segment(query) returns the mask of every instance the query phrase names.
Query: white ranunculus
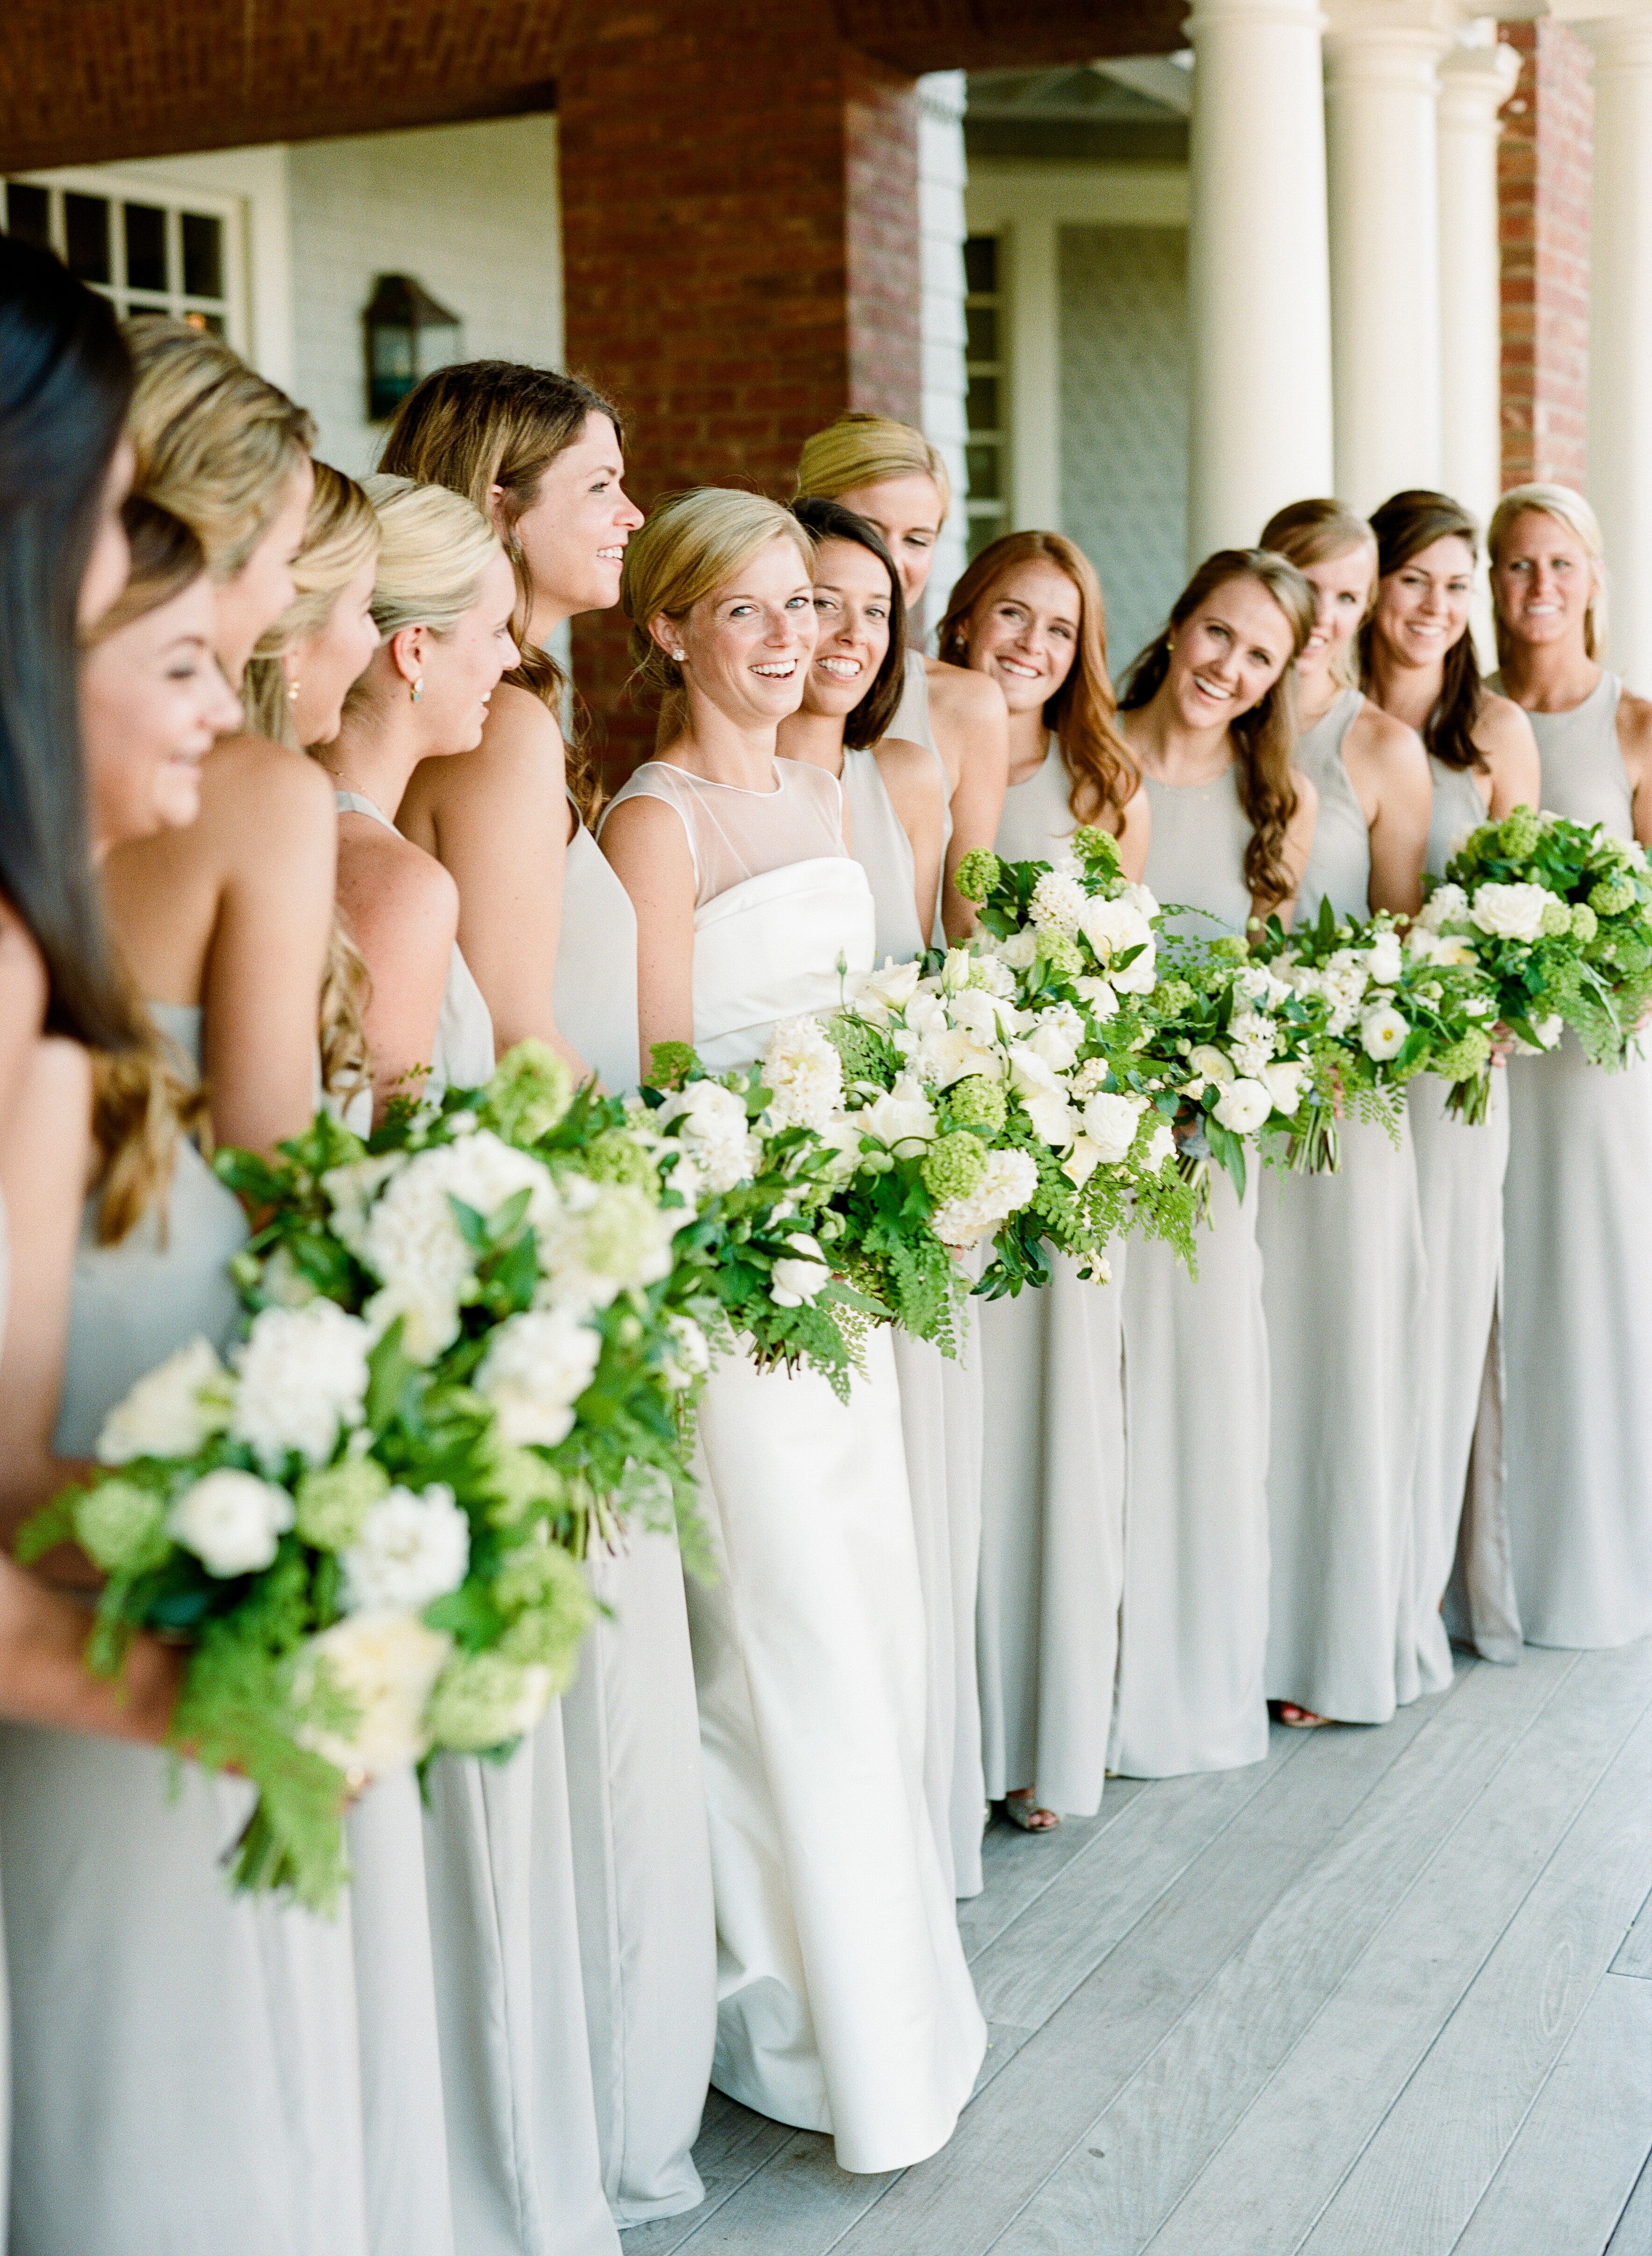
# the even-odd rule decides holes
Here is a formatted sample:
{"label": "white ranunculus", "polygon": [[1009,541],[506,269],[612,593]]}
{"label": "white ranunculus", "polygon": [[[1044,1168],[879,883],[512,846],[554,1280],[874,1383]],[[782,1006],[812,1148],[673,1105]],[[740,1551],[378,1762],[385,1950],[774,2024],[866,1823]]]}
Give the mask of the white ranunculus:
{"label": "white ranunculus", "polygon": [[1221,1125],[1239,1135],[1253,1134],[1265,1124],[1275,1107],[1270,1092],[1262,1082],[1246,1077],[1236,1078],[1223,1092],[1214,1108],[1214,1117]]}
{"label": "white ranunculus", "polygon": [[669,1096],[654,1117],[661,1128],[680,1120],[678,1139],[693,1163],[703,1189],[714,1195],[727,1193],[754,1175],[761,1158],[761,1144],[749,1130],[743,1100],[713,1080],[699,1080]]}
{"label": "white ranunculus", "polygon": [[1096,1148],[1100,1160],[1114,1165],[1124,1160],[1131,1150],[1142,1116],[1147,1109],[1147,1100],[1139,1096],[1102,1091],[1091,1096],[1083,1107],[1083,1132]]}
{"label": "white ranunculus", "polygon": [[263,1570],[271,1564],[277,1555],[278,1536],[294,1525],[295,1507],[287,1491],[246,1471],[226,1468],[209,1473],[189,1487],[172,1505],[167,1518],[167,1532],[176,1542],[197,1555],[210,1575],[224,1578]]}
{"label": "white ranunculus", "polygon": [[1462,886],[1450,883],[1440,885],[1430,896],[1418,920],[1429,931],[1438,932],[1449,922],[1463,918],[1467,913],[1468,898]]}
{"label": "white ranunculus", "polygon": [[790,1255],[774,1261],[771,1271],[770,1298],[778,1306],[793,1307],[812,1302],[830,1280],[831,1271],[816,1239],[805,1233],[795,1232],[785,1242],[791,1250]]}
{"label": "white ranunculus", "polygon": [[510,1316],[495,1330],[472,1383],[495,1411],[503,1437],[510,1443],[553,1446],[564,1439],[574,1423],[574,1404],[591,1381],[601,1357],[601,1336],[567,1308],[549,1307]]}
{"label": "white ranunculus", "polygon": [[121,1465],[140,1456],[192,1457],[214,1433],[223,1431],[228,1422],[233,1396],[231,1378],[209,1343],[199,1335],[138,1380],[105,1417],[95,1447],[99,1463]]}
{"label": "white ranunculus", "polygon": [[903,1011],[917,991],[921,968],[917,961],[898,963],[887,959],[882,967],[851,978],[847,991],[853,1007],[877,1023],[883,1023],[891,1013]]}
{"label": "white ranunculus", "polygon": [[341,1553],[344,1611],[367,1613],[388,1610],[413,1613],[460,1586],[469,1564],[469,1521],[446,1484],[432,1484],[418,1494],[402,1485],[392,1487],[366,1514],[359,1540]]}
{"label": "white ranunculus", "polygon": [[308,1640],[300,1651],[294,1674],[294,1701],[301,1709],[315,1688],[319,1674],[360,1711],[348,1736],[306,1723],[296,1732],[299,1743],[348,1774],[372,1780],[420,1761],[431,1742],[423,1720],[430,1696],[453,1649],[452,1637],[431,1629],[404,1611],[355,1613]]}
{"label": "white ranunculus", "polygon": [[321,1465],[333,1456],[341,1427],[354,1427],[362,1421],[369,1381],[368,1354],[374,1336],[370,1325],[320,1297],[298,1308],[268,1308],[255,1316],[247,1339],[235,1354],[238,1378],[232,1435],[247,1443],[267,1472],[280,1470],[289,1452],[296,1452],[310,1465]]}
{"label": "white ranunculus", "polygon": [[1401,942],[1397,934],[1390,930],[1385,930],[1374,934],[1366,952],[1370,979],[1374,984],[1387,986],[1397,983],[1402,975],[1403,966]]}
{"label": "white ranunculus", "polygon": [[661,1370],[667,1386],[676,1392],[686,1390],[710,1369],[710,1350],[705,1332],[694,1319],[680,1312],[669,1314],[664,1322],[670,1342],[662,1357]]}
{"label": "white ranunculus", "polygon": [[1051,869],[1037,879],[1028,906],[1031,922],[1039,931],[1070,936],[1078,931],[1089,899],[1075,877]]}
{"label": "white ranunculus", "polygon": [[933,1140],[937,1129],[937,1115],[921,1083],[914,1075],[904,1074],[898,1075],[892,1088],[852,1117],[857,1132],[874,1137],[888,1149],[907,1157]]}
{"label": "white ranunculus", "polygon": [[1235,1078],[1234,1068],[1225,1052],[1215,1045],[1201,1044],[1194,1047],[1189,1053],[1187,1062],[1190,1074],[1222,1088],[1228,1086]]}
{"label": "white ranunculus", "polygon": [[1275,1110],[1286,1117],[1293,1116],[1300,1106],[1308,1068],[1300,1061],[1286,1061],[1270,1063],[1263,1067],[1257,1076],[1269,1091]]}
{"label": "white ranunculus", "polygon": [[1073,1139],[1072,1147],[1061,1162],[1061,1171],[1078,1188],[1082,1188],[1103,1160],[1103,1153],[1086,1134],[1081,1132]]}
{"label": "white ranunculus", "polygon": [[1073,991],[1086,1005],[1098,1023],[1104,1022],[1115,1014],[1120,1005],[1112,983],[1105,979],[1081,974],[1070,983]]}
{"label": "white ranunculus", "polygon": [[1487,882],[1478,887],[1468,914],[1475,927],[1491,936],[1529,942],[1540,937],[1543,911],[1555,897],[1541,885],[1525,883],[1502,884]]}
{"label": "white ranunculus", "polygon": [[777,1025],[770,1035],[763,1062],[763,1082],[771,1092],[768,1119],[777,1131],[798,1124],[817,1130],[841,1104],[844,1087],[840,1054],[813,1017],[801,1017]]}
{"label": "white ranunculus", "polygon": [[1030,1202],[1037,1189],[1037,1166],[1029,1153],[1010,1147],[988,1153],[986,1171],[979,1186],[969,1196],[944,1202],[931,1217],[931,1228],[942,1243],[963,1251],[974,1246]]}
{"label": "white ranunculus", "polygon": [[1410,1031],[1409,1024],[1396,1008],[1388,1003],[1367,1012],[1361,1019],[1360,1032],[1361,1045],[1367,1055],[1375,1061],[1384,1061],[1396,1055],[1404,1044]]}

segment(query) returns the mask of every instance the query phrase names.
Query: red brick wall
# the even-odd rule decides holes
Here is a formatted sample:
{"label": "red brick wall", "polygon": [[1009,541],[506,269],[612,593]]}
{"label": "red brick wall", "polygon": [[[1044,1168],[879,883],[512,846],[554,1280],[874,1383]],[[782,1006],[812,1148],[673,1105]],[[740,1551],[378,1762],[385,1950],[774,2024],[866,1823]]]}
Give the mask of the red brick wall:
{"label": "red brick wall", "polygon": [[1504,488],[1536,479],[1584,485],[1588,361],[1588,251],[1592,106],[1588,50],[1564,25],[1543,21],[1503,24],[1500,33],[1523,57],[1521,76],[1504,117],[1499,159],[1502,320],[1502,474]]}
{"label": "red brick wall", "polygon": [[[737,483],[788,497],[803,439],[847,405],[869,405],[916,420],[921,384],[916,94],[912,81],[842,46],[828,11],[781,11],[764,0],[731,0],[712,17],[641,5],[622,15],[596,3],[566,25],[559,96],[567,363],[614,396],[628,420],[628,487],[643,507],[687,484]],[[620,773],[652,744],[652,723],[620,703],[626,667],[622,623],[611,617],[575,623],[575,674],[590,709],[604,719],[607,765]]]}

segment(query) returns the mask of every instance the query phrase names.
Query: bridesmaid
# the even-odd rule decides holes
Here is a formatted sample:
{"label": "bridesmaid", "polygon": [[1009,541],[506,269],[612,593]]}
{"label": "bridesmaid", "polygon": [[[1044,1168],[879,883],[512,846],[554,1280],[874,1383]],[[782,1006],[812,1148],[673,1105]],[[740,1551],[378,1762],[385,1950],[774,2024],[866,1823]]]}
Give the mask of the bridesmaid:
{"label": "bridesmaid", "polygon": [[[1643,1251],[1652,1239],[1652,1064],[1641,1058],[1616,1074],[1590,1065],[1570,1031],[1550,1054],[1515,1058],[1508,1068],[1511,1126],[1506,1199],[1506,1339],[1511,1383],[1506,1427],[1508,1505],[1520,1618],[1528,1641],[1564,1648],[1625,1644],[1652,1631],[1652,1406],[1645,1380],[1652,1364],[1652,1284]],[[1606,667],[1606,570],[1599,525],[1586,502],[1565,487],[1528,484],[1503,496],[1488,535],[1501,673],[1494,685],[1526,710],[1538,744],[1543,807],[1646,847],[1652,839],[1652,707]]]}
{"label": "bridesmaid", "polygon": [[[877,960],[903,962],[924,955],[938,906],[946,806],[943,779],[929,751],[886,736],[903,690],[906,616],[897,574],[880,536],[867,522],[833,501],[796,502],[792,511],[815,544],[814,604],[819,629],[800,707],[778,724],[777,751],[837,776],[843,788],[847,841],[873,890]],[[909,1484],[911,1491],[929,1646],[924,1775],[941,1865],[954,1897],[981,1893],[980,1846],[985,1803],[974,1647],[974,1621],[980,1546],[981,1401],[977,1390],[969,1415],[961,1417],[957,1369],[977,1370],[973,1301],[958,1315],[960,1355],[953,1358],[897,1329],[892,1335]]]}
{"label": "bridesmaid", "polygon": [[[1271,1375],[1269,1482],[1271,1571],[1267,1690],[1285,1724],[1307,1728],[1330,1718],[1381,1724],[1418,1692],[1410,1592],[1417,1569],[1413,1515],[1424,1367],[1420,1330],[1428,1266],[1409,1120],[1397,1149],[1382,1126],[1348,1120],[1340,1127],[1341,1165],[1334,1174],[1263,1176],[1258,1219]],[[1305,501],[1280,511],[1263,530],[1262,544],[1301,568],[1315,599],[1314,626],[1297,665],[1297,767],[1315,784],[1318,812],[1296,909],[1300,924],[1315,920],[1326,899],[1337,918],[1360,921],[1377,910],[1409,917],[1419,911],[1432,794],[1422,741],[1353,686],[1356,633],[1376,594],[1377,543],[1365,521],[1334,501]]]}
{"label": "bridesmaid", "polygon": [[[643,519],[624,492],[621,431],[613,408],[587,386],[559,373],[503,363],[473,363],[432,374],[404,403],[385,446],[385,466],[454,489],[489,515],[517,568],[521,662],[496,692],[477,751],[418,770],[397,820],[406,835],[443,861],[460,887],[460,934],[502,1039],[538,1036],[616,1093],[637,1082],[636,925],[629,898],[585,824],[595,803],[594,779],[577,744],[570,759],[559,721],[567,683],[543,645],[568,618],[615,603],[625,545]],[[636,1529],[625,1554],[590,1561],[594,1590],[610,1611],[588,1635],[576,1680],[538,1736],[552,1808],[560,1808],[564,1760],[573,1853],[571,1876],[557,1861],[566,1844],[559,1827],[535,1850],[535,1886],[552,1907],[573,1892],[605,2194],[620,2226],[676,2214],[704,2198],[692,2158],[709,2076],[716,2014],[715,1937],[709,1851],[681,1562],[671,1533]],[[563,2026],[548,2009],[538,2018],[546,2047],[563,2045]],[[542,1995],[553,1996],[559,1969],[541,1970]]]}
{"label": "bridesmaid", "polygon": [[[144,2256],[156,2246],[155,2188],[165,2188],[166,2237],[180,2248],[233,2247],[278,2256],[306,2247],[368,2256],[348,1912],[332,1921],[228,1891],[217,1859],[246,1820],[247,1788],[186,1770],[175,1797],[160,1753],[11,1726],[0,1732],[0,1850],[10,1921],[17,2089],[10,2245],[23,2256]],[[239,1209],[180,1130],[200,1105],[169,1074],[153,1041],[148,1050],[101,1061],[95,1123],[102,1162],[74,1261],[49,1223],[84,1184],[83,1079],[43,1076],[10,1158],[31,1190],[18,1219],[17,1321],[0,1371],[8,1512],[45,1499],[91,1455],[104,1414],[140,1374],[197,1334],[225,1348],[239,1326],[228,1263],[246,1235]],[[202,759],[238,712],[213,659],[214,599],[193,534],[152,505],[130,505],[133,573],[125,595],[101,624],[85,666],[83,710],[95,850],[194,814]],[[181,1049],[193,1032],[186,1012],[163,1020]]]}
{"label": "bridesmaid", "polygon": [[[1504,1369],[1499,1308],[1504,1260],[1503,1189],[1508,1152],[1508,1081],[1495,1072],[1487,1122],[1471,1127],[1445,1112],[1445,1083],[1424,1076],[1407,1091],[1428,1271],[1416,1353],[1418,1441],[1409,1593],[1402,1605],[1397,1692],[1441,1690],[1452,1681],[1452,1661],[1441,1604],[1451,1582],[1465,1632],[1483,1658],[1515,1660],[1522,1639],[1510,1572],[1501,1468]],[[1525,716],[1482,685],[1469,620],[1480,528],[1463,508],[1443,494],[1417,490],[1395,495],[1374,513],[1379,578],[1374,610],[1360,633],[1367,696],[1420,735],[1429,755],[1432,804],[1425,868],[1437,878],[1469,829],[1522,803],[1537,806],[1542,788],[1536,747]]]}
{"label": "bridesmaid", "polygon": [[[981,1565],[976,1638],[988,1792],[1023,1831],[1048,1831],[1062,1812],[1093,1815],[1102,1798],[1116,1660],[1125,1452],[1120,1321],[1124,1247],[1118,1246],[1108,1285],[1082,1280],[1076,1262],[1059,1261],[1048,1287],[982,1304],[980,1320],[987,1374]],[[1146,793],[1115,727],[1101,589],[1088,559],[1062,535],[1031,532],[1008,536],[982,551],[961,577],[938,635],[943,659],[994,680],[1009,711],[1009,783],[994,844],[1006,859],[1057,860],[1080,821],[1114,835],[1128,875],[1140,879],[1149,842]]]}
{"label": "bridesmaid", "polygon": [[[873,525],[896,561],[909,615],[917,619],[952,501],[946,460],[917,428],[881,415],[853,410],[806,441],[799,462],[797,497],[834,499]],[[962,937],[974,928],[974,909],[951,885],[951,878],[966,852],[990,846],[996,831],[1007,779],[1004,709],[986,681],[970,681],[957,666],[930,659],[915,645],[906,652],[904,692],[889,732],[896,739],[924,744],[942,767],[948,802],[943,904],[945,931],[938,925],[934,938]]]}
{"label": "bridesmaid", "polygon": [[[711,1375],[699,1413],[701,1498],[719,1554],[718,1583],[690,1593],[716,1885],[721,1999],[714,2083],[779,2121],[833,2134],[845,2170],[881,2173],[922,2159],[946,2142],[986,2048],[924,1793],[924,1623],[891,1348],[882,1331],[871,1335],[848,1406],[813,1372],[761,1371],[737,1352]],[[833,1004],[841,974],[872,968],[875,916],[865,873],[847,851],[840,783],[810,765],[775,760],[777,726],[800,705],[817,638],[809,537],[783,509],[750,493],[704,490],[668,500],[630,543],[622,589],[641,681],[663,694],[659,756],[637,770],[605,814],[600,839],[639,910],[639,1019],[643,1043],[688,1039],[716,1069],[760,1056],[774,1023]]]}
{"label": "bridesmaid", "polygon": [[[1197,1281],[1162,1244],[1132,1245],[1123,1289],[1128,1461],[1117,1689],[1110,1766],[1128,1775],[1157,1776],[1237,1766],[1262,1759],[1269,1741],[1264,1685],[1269,1629],[1269,1348],[1256,1229],[1260,1165],[1253,1159],[1242,1202],[1222,1169],[1211,1166],[1211,1225],[1199,1235]],[[1252,917],[1290,919],[1313,838],[1318,793],[1295,765],[1295,669],[1315,624],[1314,593],[1294,566],[1269,552],[1227,550],[1206,560],[1173,609],[1168,624],[1134,663],[1120,696],[1127,743],[1143,775],[1152,818],[1145,879],[1157,898],[1199,912],[1187,927],[1194,934],[1244,934]]]}

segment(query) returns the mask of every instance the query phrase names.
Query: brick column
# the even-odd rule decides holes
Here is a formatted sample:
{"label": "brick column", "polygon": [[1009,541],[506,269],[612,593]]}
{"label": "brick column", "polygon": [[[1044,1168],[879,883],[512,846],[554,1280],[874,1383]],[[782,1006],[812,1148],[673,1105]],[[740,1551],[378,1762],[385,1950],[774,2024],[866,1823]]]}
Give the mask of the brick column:
{"label": "brick column", "polygon": [[[689,484],[737,483],[788,497],[802,440],[847,406],[866,406],[917,421],[921,397],[921,283],[916,84],[842,44],[829,10],[788,13],[758,0],[730,0],[713,14],[642,6],[622,11],[586,0],[569,18],[558,86],[567,364],[615,397],[629,422],[629,488],[642,507]],[[606,765],[617,777],[652,745],[652,723],[620,701],[625,671],[622,624],[611,616],[574,623],[575,671],[582,695],[603,725]]]}
{"label": "brick column", "polygon": [[1501,424],[1503,488],[1537,479],[1585,485],[1588,378],[1589,249],[1592,102],[1588,52],[1564,24],[1543,21],[1503,24],[1501,35],[1521,55],[1521,74],[1505,110],[1498,159],[1502,307]]}

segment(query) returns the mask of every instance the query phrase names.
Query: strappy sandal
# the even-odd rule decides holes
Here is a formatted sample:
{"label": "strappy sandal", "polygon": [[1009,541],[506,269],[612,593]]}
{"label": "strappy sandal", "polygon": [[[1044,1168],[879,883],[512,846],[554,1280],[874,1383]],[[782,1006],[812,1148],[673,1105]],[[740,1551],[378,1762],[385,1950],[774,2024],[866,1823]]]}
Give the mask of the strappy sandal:
{"label": "strappy sandal", "polygon": [[1304,1709],[1293,1703],[1282,1702],[1276,1704],[1275,1711],[1279,1721],[1287,1727],[1300,1730],[1310,1730],[1324,1727],[1333,1723],[1336,1719],[1315,1714]]}
{"label": "strappy sandal", "polygon": [[[1024,1833],[1033,1836],[1048,1835],[1058,1829],[1061,1821],[1058,1814],[1042,1809],[1032,1797],[1031,1789],[1005,1795],[1002,1806],[1007,1820]],[[1050,1822],[1039,1823],[1033,1821],[1042,1816]]]}

